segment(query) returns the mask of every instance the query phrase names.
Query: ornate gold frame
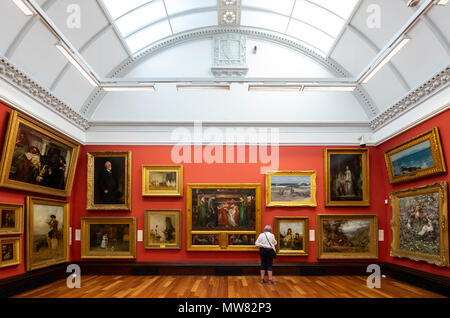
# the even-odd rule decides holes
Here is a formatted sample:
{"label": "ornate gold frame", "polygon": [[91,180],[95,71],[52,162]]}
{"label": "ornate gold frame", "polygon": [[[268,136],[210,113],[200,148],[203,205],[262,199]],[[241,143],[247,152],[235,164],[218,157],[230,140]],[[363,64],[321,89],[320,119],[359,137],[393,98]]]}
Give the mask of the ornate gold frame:
{"label": "ornate gold frame", "polygon": [[[278,256],[305,256],[309,255],[309,218],[305,216],[275,216],[274,219],[274,232],[275,238],[278,243],[275,248]],[[302,222],[304,225],[304,233],[303,235],[304,249],[300,251],[280,251],[280,233],[279,229],[280,223],[285,221],[296,222]]]}
{"label": "ornate gold frame", "polygon": [[[20,237],[9,237],[5,238],[0,238],[0,268],[2,268],[21,264],[22,262],[22,257],[21,246],[22,246]],[[14,244],[14,253],[13,251],[14,258],[13,260],[5,261],[2,260],[1,249],[2,244]]]}
{"label": "ornate gold frame", "polygon": [[[17,111],[13,110],[10,115],[3,150],[1,167],[0,168],[0,186],[10,188],[58,196],[70,197],[71,193],[77,162],[80,145],[71,139],[51,128]],[[23,124],[50,138],[55,140],[73,149],[69,165],[69,169],[66,182],[65,189],[57,189],[10,179],[9,177],[18,130],[20,124]]]}
{"label": "ornate gold frame", "polygon": [[[145,245],[145,249],[181,249],[181,210],[145,210],[145,227],[144,233],[145,241],[144,239]],[[175,215],[176,222],[175,227],[176,238],[175,243],[171,244],[150,244],[150,227],[151,229],[150,215],[152,214],[171,215]]]}
{"label": "ornate gold frame", "polygon": [[[23,205],[4,203],[0,203],[0,235],[21,234],[23,233],[24,215],[24,210]],[[1,225],[2,209],[10,209],[15,211],[15,225],[16,225],[14,229],[10,228],[2,228]]]}
{"label": "ornate gold frame", "polygon": [[[385,161],[390,183],[395,184],[409,181],[446,172],[446,167],[441,144],[439,131],[437,127],[432,129],[411,139],[395,147],[384,152]],[[391,159],[391,156],[415,145],[423,142],[428,139],[430,142],[432,156],[435,166],[395,177]]]}
{"label": "ornate gold frame", "polygon": [[[65,201],[33,197],[28,196],[26,200],[27,200],[27,215],[26,250],[26,270],[29,271],[41,268],[50,266],[61,263],[69,262],[69,233],[70,211],[70,204]],[[64,257],[57,259],[45,261],[37,264],[32,264],[32,254],[34,231],[33,227],[34,219],[34,205],[37,204],[42,205],[59,206],[64,208],[63,232],[64,234],[63,238],[64,246]]]}
{"label": "ornate gold frame", "polygon": [[[227,183],[223,184],[217,183],[195,183],[195,184],[186,184],[186,193],[187,197],[186,202],[186,247],[188,251],[258,251],[257,247],[253,245],[229,245],[229,241],[228,236],[231,234],[240,234],[255,235],[255,239],[261,229],[261,185],[257,183]],[[192,230],[192,189],[255,189],[255,230],[247,231],[220,230],[214,231]],[[192,245],[192,235],[196,234],[217,234],[219,237],[219,245]]]}
{"label": "ornate gold frame", "polygon": [[[142,196],[172,196],[177,197],[183,195],[183,165],[142,165]],[[176,172],[177,178],[177,189],[173,191],[169,190],[149,190],[149,171]]]}
{"label": "ornate gold frame", "polygon": [[[448,229],[448,197],[447,182],[443,181],[432,184],[408,189],[392,192],[390,193],[392,212],[391,224],[392,232],[392,238],[390,255],[395,257],[406,258],[416,261],[424,261],[438,266],[449,267],[449,252]],[[400,248],[400,235],[399,212],[399,199],[401,198],[427,194],[437,192],[439,196],[439,208],[440,244],[440,251],[439,255],[435,255],[417,252],[413,252],[402,250]]]}
{"label": "ornate gold frame", "polygon": [[[136,217],[82,217],[81,220],[81,258],[86,259],[136,259]],[[109,255],[99,255],[89,251],[90,236],[89,227],[92,224],[126,224],[130,226],[129,238],[130,240],[130,252],[110,252]]]}
{"label": "ornate gold frame", "polygon": [[[265,176],[265,183],[266,187],[265,191],[266,197],[266,207],[285,207],[304,206],[317,207],[316,194],[316,171],[278,171],[276,172],[268,172]],[[271,183],[271,176],[311,176],[311,201],[293,201],[289,202],[281,201],[271,201],[271,190],[272,192]]]}
{"label": "ornate gold frame", "polygon": [[[87,167],[87,193],[86,210],[122,210],[131,211],[131,152],[88,152],[87,155],[88,162]],[[125,192],[124,196],[125,200],[124,204],[94,204],[94,172],[95,158],[101,157],[125,157],[125,181],[126,183],[124,187]]]}
{"label": "ornate gold frame", "polygon": [[[325,206],[370,206],[370,181],[369,158],[369,149],[345,148],[330,148],[324,150],[324,188],[325,192],[324,194]],[[362,158],[363,200],[361,201],[332,201],[331,197],[330,180],[331,182],[330,173],[330,156],[333,154],[361,154]]]}
{"label": "ornate gold frame", "polygon": [[[316,220],[317,236],[316,240],[317,256],[318,259],[378,259],[378,222],[377,215],[373,214],[318,214]],[[369,252],[363,253],[348,253],[328,252],[324,252],[323,247],[323,232],[322,221],[326,219],[333,220],[339,219],[350,220],[366,219],[370,220],[370,245]]]}

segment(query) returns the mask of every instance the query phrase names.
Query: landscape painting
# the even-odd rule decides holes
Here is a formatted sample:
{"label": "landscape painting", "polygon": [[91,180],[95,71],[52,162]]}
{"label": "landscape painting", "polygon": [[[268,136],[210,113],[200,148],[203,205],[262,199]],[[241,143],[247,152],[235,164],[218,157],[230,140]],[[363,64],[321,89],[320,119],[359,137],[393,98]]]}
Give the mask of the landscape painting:
{"label": "landscape painting", "polygon": [[391,193],[391,201],[393,212],[392,218],[393,240],[391,248],[391,256],[406,257],[416,260],[423,260],[441,266],[448,266],[448,224],[442,221],[447,219],[447,182],[440,182],[435,184],[416,188],[403,190]]}
{"label": "landscape painting", "polygon": [[181,232],[181,210],[145,210],[145,248],[150,249],[177,249],[181,248],[181,238],[180,240]]}
{"label": "landscape painting", "polygon": [[142,167],[142,196],[182,196],[183,192],[183,167],[180,165],[147,165]]}
{"label": "landscape painting", "polygon": [[266,174],[266,206],[270,207],[275,206],[316,206],[316,175],[315,171],[279,171]]}
{"label": "landscape painting", "polygon": [[374,258],[378,258],[378,250],[377,246],[378,238],[377,218],[376,215],[318,215],[317,219],[318,229],[318,258],[323,259],[347,259]]}
{"label": "landscape painting", "polygon": [[398,183],[412,180],[445,172],[446,168],[443,156],[438,127],[433,129],[391,149],[385,152],[385,159],[389,177],[390,183]]}
{"label": "landscape painting", "polygon": [[308,217],[286,217],[278,216],[274,218],[274,231],[275,237],[278,243],[276,247],[277,251],[277,255],[284,256],[304,256],[308,255],[309,247],[309,226]]}

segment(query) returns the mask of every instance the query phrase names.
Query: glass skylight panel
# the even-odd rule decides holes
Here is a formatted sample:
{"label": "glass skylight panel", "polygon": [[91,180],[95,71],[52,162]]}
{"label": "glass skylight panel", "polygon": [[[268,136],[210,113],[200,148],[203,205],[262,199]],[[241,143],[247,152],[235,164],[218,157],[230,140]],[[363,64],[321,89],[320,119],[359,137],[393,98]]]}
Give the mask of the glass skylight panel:
{"label": "glass skylight panel", "polygon": [[204,27],[213,26],[217,25],[218,21],[217,20],[217,11],[211,11],[207,12],[204,12],[186,15],[182,15],[170,19],[173,31],[175,33],[186,31],[191,29]]}
{"label": "glass skylight panel", "polygon": [[151,0],[103,0],[104,3],[110,14],[114,20],[121,16],[122,15],[137,7],[146,3],[151,2]]}
{"label": "glass skylight panel", "polygon": [[315,3],[335,13],[340,16],[346,20],[349,18],[352,12],[356,6],[358,4],[359,0],[309,0],[307,1]]}
{"label": "glass skylight panel", "polygon": [[297,1],[293,12],[292,17],[307,23],[321,30],[334,37],[338,36],[345,22],[345,20],[322,8],[316,5],[306,1],[301,0]]}
{"label": "glass skylight panel", "polygon": [[284,16],[272,13],[261,12],[249,10],[243,10],[241,14],[241,25],[269,29],[267,30],[272,30],[284,33],[288,24],[289,18]]}
{"label": "glass skylight panel", "polygon": [[127,44],[132,52],[136,52],[142,49],[152,43],[171,35],[172,34],[168,20],[164,20],[164,21],[157,23],[146,28],[134,34],[126,39]]}
{"label": "glass skylight panel", "polygon": [[293,7],[295,2],[295,0],[242,0],[242,6],[244,11],[247,7],[260,8],[266,10],[268,10],[285,15],[290,16]]}
{"label": "glass skylight panel", "polygon": [[191,10],[199,9],[200,8],[211,7],[217,8],[217,0],[165,0],[165,4],[169,15],[170,16],[174,14],[177,14],[184,11]]}
{"label": "glass skylight panel", "polygon": [[334,38],[329,36],[322,32],[304,23],[302,23],[296,20],[291,20],[288,29],[287,34],[300,40],[305,42],[310,45],[325,53],[329,51],[332,46],[334,42]]}
{"label": "glass skylight panel", "polygon": [[168,18],[167,17],[162,0],[155,0],[135,11],[122,17],[116,21],[116,24],[123,36],[125,37],[131,33],[147,25],[162,19]]}

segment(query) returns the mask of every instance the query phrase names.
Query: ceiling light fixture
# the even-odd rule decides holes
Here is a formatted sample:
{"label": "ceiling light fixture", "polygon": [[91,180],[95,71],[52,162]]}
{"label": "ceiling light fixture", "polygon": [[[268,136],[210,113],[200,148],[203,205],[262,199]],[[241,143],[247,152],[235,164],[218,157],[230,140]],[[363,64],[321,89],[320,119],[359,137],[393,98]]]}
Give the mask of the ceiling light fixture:
{"label": "ceiling light fixture", "polygon": [[32,10],[24,0],[12,0],[17,7],[27,16],[32,16],[35,14]]}
{"label": "ceiling light fixture", "polygon": [[339,86],[333,85],[335,86],[325,85],[317,85],[311,86],[305,85],[303,89],[303,91],[332,91],[347,92],[351,92],[355,90],[356,89],[356,85],[347,85]]}
{"label": "ceiling light fixture", "polygon": [[230,85],[177,85],[176,87],[178,91],[200,90],[225,90],[229,91],[230,89]]}
{"label": "ceiling light fixture", "polygon": [[77,68],[80,73],[85,77],[92,86],[97,87],[99,86],[99,83],[95,77],[87,71],[84,68],[67,48],[61,44],[56,44],[56,48],[68,59],[71,64]]}
{"label": "ceiling light fixture", "polygon": [[133,91],[155,91],[155,86],[153,85],[149,85],[147,86],[102,86],[103,91],[114,92]]}
{"label": "ceiling light fixture", "polygon": [[302,91],[303,87],[303,85],[249,85],[248,87],[248,91]]}
{"label": "ceiling light fixture", "polygon": [[439,0],[437,3],[437,5],[444,6],[448,4],[449,2],[449,0]]}
{"label": "ceiling light fixture", "polygon": [[386,55],[371,68],[366,73],[366,74],[362,76],[359,82],[365,84],[381,69],[382,69],[384,65],[388,63],[411,39],[408,37],[404,36],[401,40],[396,42],[395,44],[391,46],[390,51],[387,55]]}

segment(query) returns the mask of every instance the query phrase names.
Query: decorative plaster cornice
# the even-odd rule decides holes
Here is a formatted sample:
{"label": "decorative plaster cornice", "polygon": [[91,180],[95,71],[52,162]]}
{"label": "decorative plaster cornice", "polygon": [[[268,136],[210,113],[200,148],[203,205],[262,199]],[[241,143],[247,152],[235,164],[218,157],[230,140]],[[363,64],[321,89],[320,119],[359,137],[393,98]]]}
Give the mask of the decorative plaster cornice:
{"label": "decorative plaster cornice", "polygon": [[86,131],[89,127],[88,120],[52,94],[52,93],[34,81],[27,75],[10,62],[4,57],[0,55],[0,77],[20,90],[66,119],[70,122]]}
{"label": "decorative plaster cornice", "polygon": [[375,131],[379,129],[399,116],[412,109],[417,105],[449,85],[450,79],[450,66],[446,66],[443,70],[436,74],[430,79],[408,94],[399,101],[387,109],[382,113],[372,120],[369,124],[372,130]]}

